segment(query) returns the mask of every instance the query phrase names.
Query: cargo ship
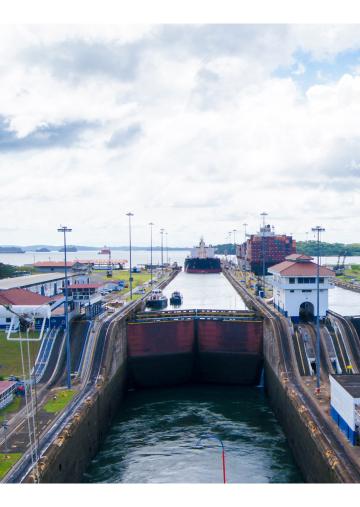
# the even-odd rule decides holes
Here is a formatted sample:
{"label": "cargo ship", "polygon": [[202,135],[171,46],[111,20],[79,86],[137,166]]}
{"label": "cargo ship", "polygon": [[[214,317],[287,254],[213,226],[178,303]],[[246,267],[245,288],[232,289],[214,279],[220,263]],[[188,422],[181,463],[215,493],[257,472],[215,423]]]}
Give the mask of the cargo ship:
{"label": "cargo ship", "polygon": [[296,252],[296,242],[291,236],[284,234],[276,234],[273,226],[264,223],[256,234],[247,235],[248,239],[242,244],[236,246],[236,253],[239,267],[243,270],[252,272],[259,277],[263,274],[263,270],[265,267],[265,275],[268,274],[268,268],[285,260],[285,257]]}
{"label": "cargo ship", "polygon": [[186,258],[184,268],[185,272],[190,273],[200,273],[204,274],[209,273],[221,273],[221,268],[220,259],[215,256],[215,249],[211,246],[206,246],[202,237],[198,246],[194,247],[191,251],[191,255]]}

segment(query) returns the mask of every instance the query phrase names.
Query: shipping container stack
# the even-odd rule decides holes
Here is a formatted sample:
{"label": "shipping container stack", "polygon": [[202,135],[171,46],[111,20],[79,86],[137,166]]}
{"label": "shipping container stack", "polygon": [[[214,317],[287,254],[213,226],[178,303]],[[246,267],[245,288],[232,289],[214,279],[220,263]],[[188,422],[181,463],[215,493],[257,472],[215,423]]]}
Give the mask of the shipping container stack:
{"label": "shipping container stack", "polygon": [[246,265],[252,272],[259,276],[263,275],[263,258],[265,258],[265,274],[268,274],[267,269],[271,266],[281,262],[289,255],[296,252],[296,242],[291,237],[284,234],[280,235],[276,235],[272,227],[266,224],[265,228],[261,228],[259,233],[250,236],[248,240],[238,247],[238,261],[240,266]]}

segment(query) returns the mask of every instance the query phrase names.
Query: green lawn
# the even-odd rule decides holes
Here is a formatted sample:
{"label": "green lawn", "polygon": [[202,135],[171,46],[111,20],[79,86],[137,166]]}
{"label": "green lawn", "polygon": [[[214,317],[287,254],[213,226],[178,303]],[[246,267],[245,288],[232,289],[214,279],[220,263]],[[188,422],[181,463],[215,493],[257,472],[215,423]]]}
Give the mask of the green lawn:
{"label": "green lawn", "polygon": [[20,453],[12,453],[6,454],[0,453],[0,480],[4,477],[16,462],[21,458],[22,454]]}
{"label": "green lawn", "polygon": [[[0,331],[0,376],[6,377],[10,375],[22,376],[22,371],[20,347],[19,341],[7,341],[5,331]],[[41,342],[37,341],[38,342],[30,342],[30,363],[32,367],[36,358]],[[27,355],[27,344],[23,342],[24,359],[27,365],[28,356]]]}
{"label": "green lawn", "polygon": [[352,277],[355,281],[360,281],[360,265],[353,264],[350,268],[345,270],[343,275],[339,275],[337,278],[341,280],[349,282]]}
{"label": "green lawn", "polygon": [[21,403],[21,398],[19,397],[15,397],[13,401],[7,406],[0,410],[0,423],[9,416],[7,415],[9,414],[18,411],[20,407]]}
{"label": "green lawn", "polygon": [[[59,391],[54,394],[52,399],[51,399],[45,404],[43,408],[46,412],[51,413],[56,413],[64,409],[66,406],[72,399],[77,392],[74,390],[62,390],[64,391]],[[53,398],[56,397],[56,399]]]}

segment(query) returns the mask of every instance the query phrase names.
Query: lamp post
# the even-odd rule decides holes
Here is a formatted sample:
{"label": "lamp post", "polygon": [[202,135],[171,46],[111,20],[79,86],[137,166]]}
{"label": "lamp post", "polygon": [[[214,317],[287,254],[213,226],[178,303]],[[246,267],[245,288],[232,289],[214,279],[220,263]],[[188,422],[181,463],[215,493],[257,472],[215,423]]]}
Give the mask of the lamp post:
{"label": "lamp post", "polygon": [[313,232],[317,233],[317,304],[316,327],[316,374],[317,378],[316,385],[316,390],[318,394],[320,391],[320,321],[319,312],[320,314],[319,307],[319,283],[320,267],[319,263],[320,251],[320,243],[319,241],[320,237],[320,233],[326,230],[320,226],[317,226],[311,229]]}
{"label": "lamp post", "polygon": [[268,214],[265,212],[264,212],[260,214],[263,218],[262,233],[262,269],[263,285],[264,297],[265,295],[265,243],[264,239],[265,231],[265,218]]}
{"label": "lamp post", "polygon": [[162,229],[164,228],[160,229],[161,239],[161,272],[163,276],[163,239],[164,229]]}
{"label": "lamp post", "polygon": [[237,230],[235,229],[233,230],[233,234],[234,250],[234,254],[236,257],[236,234]]}
{"label": "lamp post", "polygon": [[165,232],[166,249],[166,260],[167,264],[169,263],[168,252],[168,232]]}
{"label": "lamp post", "polygon": [[244,229],[244,242],[245,246],[244,251],[244,258],[243,265],[245,276],[245,288],[247,284],[246,276],[246,272],[247,268],[246,263],[246,240],[247,242],[246,235],[246,228],[248,224],[247,223],[243,223]]}
{"label": "lamp post", "polygon": [[4,419],[2,423],[2,425],[4,432],[4,451],[6,455],[9,451],[8,450],[7,438],[8,424],[8,420]]}
{"label": "lamp post", "polygon": [[129,265],[130,271],[129,275],[130,295],[130,300],[132,300],[132,283],[133,279],[132,274],[132,259],[131,240],[131,217],[135,215],[134,214],[130,212],[129,212],[125,215],[129,217]]}
{"label": "lamp post", "polygon": [[151,262],[150,271],[151,277],[151,281],[150,283],[152,288],[153,280],[153,264],[152,247],[152,230],[154,223],[151,222],[149,223],[150,227],[150,238],[151,256]]}
{"label": "lamp post", "polygon": [[64,254],[65,266],[64,270],[65,274],[65,330],[66,336],[67,370],[67,385],[68,389],[71,389],[71,364],[70,339],[69,330],[68,307],[68,287],[67,266],[66,233],[72,231],[72,229],[65,226],[59,226],[58,232],[63,232],[64,244]]}

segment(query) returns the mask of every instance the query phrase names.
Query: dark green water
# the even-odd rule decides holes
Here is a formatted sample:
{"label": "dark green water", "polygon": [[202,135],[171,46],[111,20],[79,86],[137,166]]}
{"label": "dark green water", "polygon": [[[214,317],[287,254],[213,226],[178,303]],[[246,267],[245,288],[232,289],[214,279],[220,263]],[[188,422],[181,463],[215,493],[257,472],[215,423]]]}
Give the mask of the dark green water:
{"label": "dark green water", "polygon": [[262,389],[257,388],[212,386],[208,385],[132,391],[128,392],[123,405],[100,451],[91,464],[83,482],[102,483],[222,483],[221,446],[212,440],[204,440],[198,445],[200,436],[207,432],[222,439],[225,447],[227,478],[229,483],[289,483],[304,482],[295,464],[283,433],[269,405]]}

